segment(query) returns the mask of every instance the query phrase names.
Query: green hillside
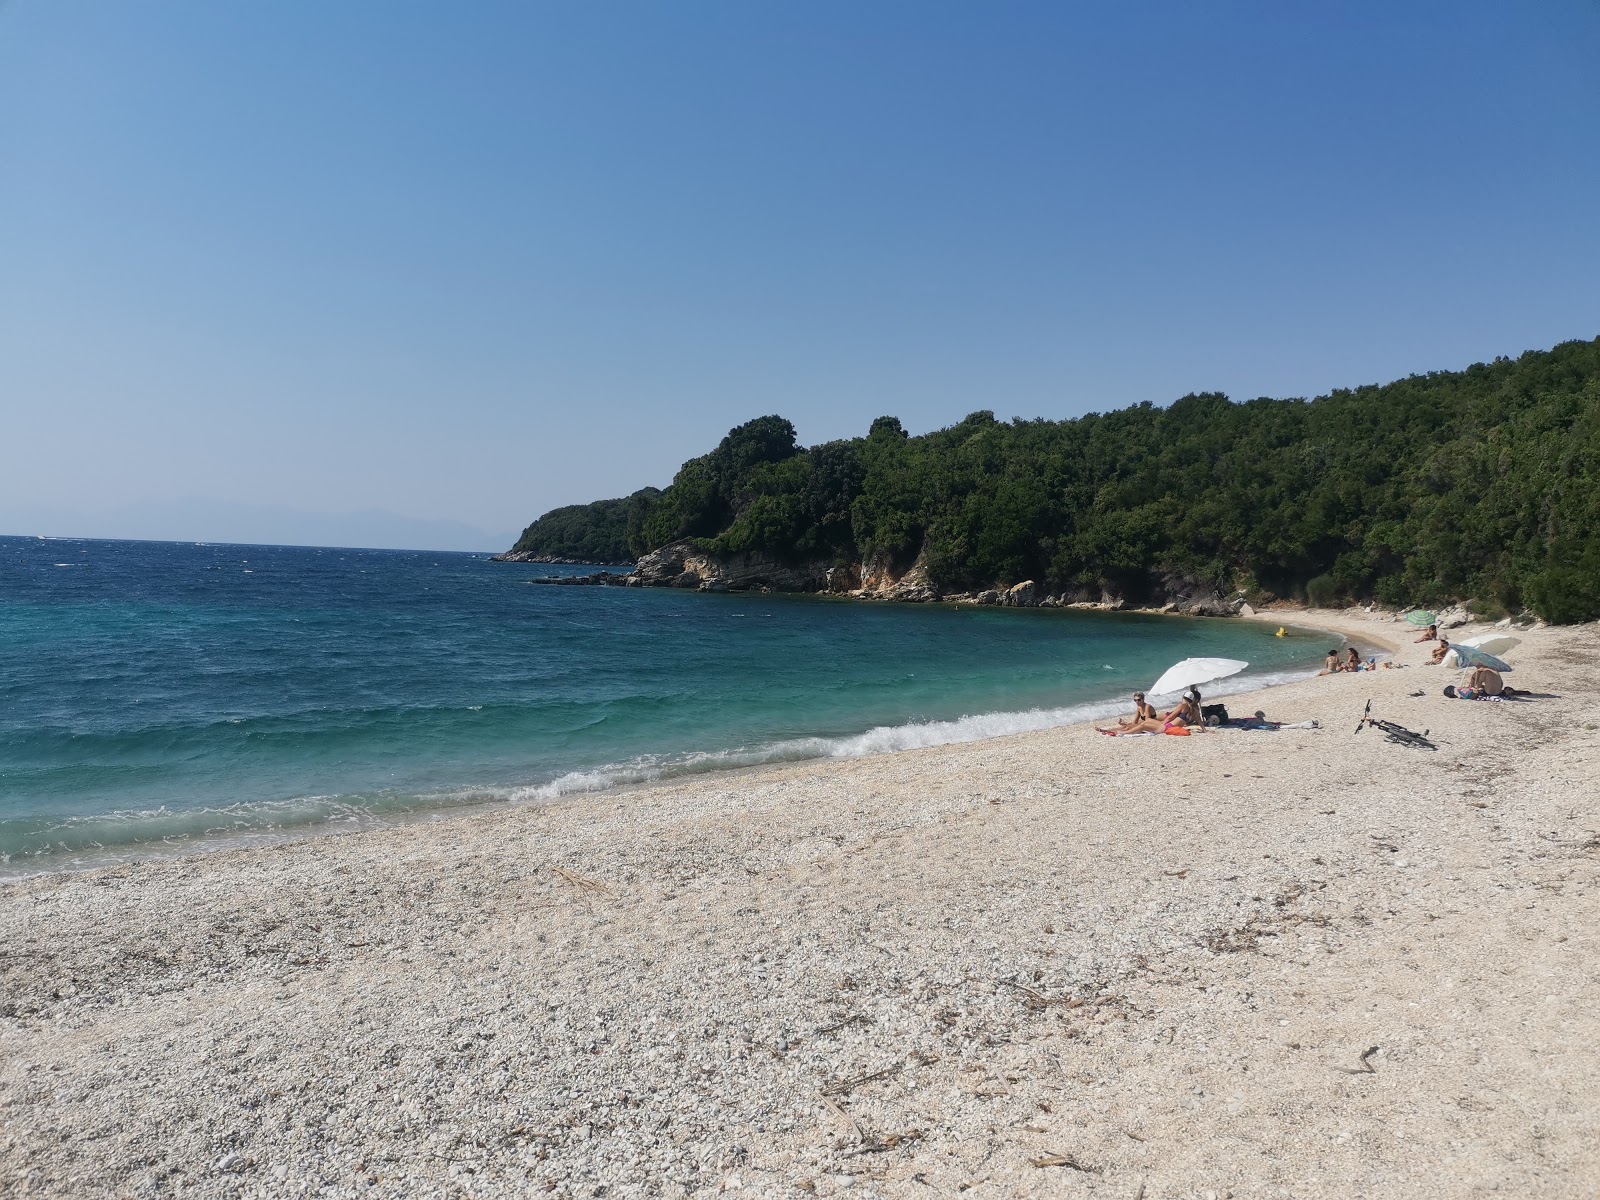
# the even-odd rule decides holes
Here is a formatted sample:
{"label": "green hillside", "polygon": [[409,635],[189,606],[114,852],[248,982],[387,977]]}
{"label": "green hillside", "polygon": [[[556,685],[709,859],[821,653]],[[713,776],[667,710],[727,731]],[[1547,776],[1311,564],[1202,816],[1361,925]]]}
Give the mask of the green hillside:
{"label": "green hillside", "polygon": [[530,526],[517,547],[574,557],[634,556],[687,536],[711,552],[760,551],[780,559],[909,565],[920,553],[941,590],[964,592],[1033,578],[1052,590],[1100,586],[1136,601],[1176,578],[1272,597],[1328,602],[1373,599],[1391,605],[1472,600],[1491,612],[1528,610],[1561,623],[1600,617],[1600,339],[1307,399],[1263,399],[1236,403],[1219,394],[1188,395],[1163,409],[1148,404],[1075,419],[999,421],[983,410],[946,429],[910,438],[892,416],[875,420],[866,436],[802,448],[789,421],[769,415],[735,428],[712,452],[684,463],[667,489],[548,513]]}

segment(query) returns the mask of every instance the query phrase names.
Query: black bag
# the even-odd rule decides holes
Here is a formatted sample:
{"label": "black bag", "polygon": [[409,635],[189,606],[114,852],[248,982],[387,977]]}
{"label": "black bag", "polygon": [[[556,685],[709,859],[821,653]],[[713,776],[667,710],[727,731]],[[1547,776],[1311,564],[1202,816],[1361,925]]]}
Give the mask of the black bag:
{"label": "black bag", "polygon": [[1222,704],[1218,703],[1202,706],[1201,713],[1204,724],[1211,726],[1226,724],[1230,719],[1226,707]]}

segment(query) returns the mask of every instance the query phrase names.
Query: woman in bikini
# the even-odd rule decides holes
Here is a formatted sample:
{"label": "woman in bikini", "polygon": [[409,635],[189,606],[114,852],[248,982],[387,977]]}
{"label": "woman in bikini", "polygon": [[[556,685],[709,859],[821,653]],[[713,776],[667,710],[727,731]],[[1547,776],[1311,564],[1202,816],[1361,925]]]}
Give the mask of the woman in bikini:
{"label": "woman in bikini", "polygon": [[1100,732],[1112,736],[1126,733],[1149,732],[1160,732],[1164,726],[1156,709],[1147,702],[1143,691],[1132,694],[1135,705],[1134,715],[1130,718],[1120,719],[1116,728],[1097,727]]}
{"label": "woman in bikini", "polygon": [[1201,695],[1198,688],[1192,688],[1162,720],[1161,727],[1163,731],[1178,727],[1193,726],[1204,727],[1201,705]]}

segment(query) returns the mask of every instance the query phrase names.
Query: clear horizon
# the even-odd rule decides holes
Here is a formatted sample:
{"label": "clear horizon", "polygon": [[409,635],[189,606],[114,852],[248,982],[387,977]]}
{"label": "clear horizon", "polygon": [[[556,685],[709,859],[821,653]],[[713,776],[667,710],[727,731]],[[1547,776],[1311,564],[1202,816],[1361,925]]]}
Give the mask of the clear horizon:
{"label": "clear horizon", "polygon": [[1068,417],[1201,391],[1300,397],[1483,361],[1600,333],[1597,136],[1600,132],[1600,8],[1568,2],[1532,7],[1355,4],[1315,16],[1264,4],[1073,7],[1039,3],[760,6],[344,5],[252,8],[13,1],[0,9],[0,533],[444,549],[501,549],[544,510],[659,486],[741,420],[780,412],[808,444],[858,434],[887,413],[919,433],[987,407],[1002,417]]}

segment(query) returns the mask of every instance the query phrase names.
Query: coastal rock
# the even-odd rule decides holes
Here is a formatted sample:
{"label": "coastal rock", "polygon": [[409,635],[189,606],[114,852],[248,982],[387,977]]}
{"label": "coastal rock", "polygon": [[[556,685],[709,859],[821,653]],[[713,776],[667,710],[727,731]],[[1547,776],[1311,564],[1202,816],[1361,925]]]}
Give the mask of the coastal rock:
{"label": "coastal rock", "polygon": [[[819,560],[788,562],[760,552],[716,554],[700,548],[693,540],[684,538],[641,557],[630,574],[603,570],[587,575],[542,578],[532,582],[566,586],[666,587],[710,592],[769,591],[834,594],[853,598],[911,603],[942,601],[988,606],[1070,608],[1118,611],[1126,607],[1126,598],[1105,584],[1084,584],[1050,595],[1036,579],[970,593],[943,593],[930,576],[925,551],[902,573],[888,556],[878,555],[858,564],[837,564]],[[1143,603],[1160,611],[1188,615],[1233,616],[1244,607],[1242,592],[1224,596],[1214,585],[1188,577],[1180,571],[1168,571]],[[500,556],[503,561],[531,561],[535,559]]]}
{"label": "coastal rock", "polygon": [[928,602],[940,599],[940,592],[929,576],[924,553],[919,553],[918,557],[904,573],[896,574],[893,564],[886,556],[876,556],[861,565],[859,572],[860,586],[846,593],[857,598],[887,600],[903,602]]}
{"label": "coastal rock", "polygon": [[885,598],[896,601],[917,603],[933,601],[939,599],[939,591],[929,577],[926,565],[921,556],[906,574],[886,593]]}
{"label": "coastal rock", "polygon": [[577,576],[550,576],[537,578],[529,581],[540,584],[562,586],[623,586],[636,585],[636,580],[630,575],[619,574],[608,571],[601,571],[589,575]]}
{"label": "coastal rock", "polygon": [[700,575],[702,590],[742,591],[751,590],[769,590],[789,592],[818,592],[826,589],[829,566],[821,562],[786,563],[772,556],[756,552],[743,552],[726,556],[715,556],[703,553],[691,554],[685,561],[685,571]]}
{"label": "coastal rock", "polygon": [[625,560],[612,561],[581,559],[536,553],[527,551],[510,551],[490,556],[489,561],[507,563],[530,563],[601,566],[629,566],[633,564]]}
{"label": "coastal rock", "polygon": [[848,594],[861,588],[862,568],[858,563],[828,569],[825,576],[825,590],[832,594]]}
{"label": "coastal rock", "polygon": [[[1041,606],[1089,610],[1116,611],[1124,607],[1126,598],[1102,585],[1080,585],[1071,589],[1063,591],[1041,602]],[[1046,603],[1052,599],[1054,604]]]}
{"label": "coastal rock", "polygon": [[926,602],[940,599],[940,592],[929,576],[924,555],[920,553],[909,569],[899,573],[888,556],[874,556],[859,567],[859,586],[846,593],[857,598],[912,602]]}
{"label": "coastal rock", "polygon": [[689,539],[667,545],[642,557],[635,566],[633,586],[668,587],[716,592],[763,590],[794,592],[815,592],[838,589],[849,576],[836,577],[833,568],[822,562],[789,563],[758,552],[718,555],[699,549]]}
{"label": "coastal rock", "polygon": [[[866,598],[881,598],[900,580],[900,574],[895,570],[892,562],[887,556],[880,554],[871,557],[860,565],[857,572],[858,581],[853,593]],[[922,561],[919,554],[918,563]]]}
{"label": "coastal rock", "polygon": [[693,546],[688,541],[680,541],[660,548],[641,557],[636,563],[634,575],[639,581],[639,586],[670,586],[675,579],[684,572],[685,558]]}
{"label": "coastal rock", "polygon": [[1000,601],[1002,605],[1009,607],[1032,607],[1037,606],[1039,599],[1039,588],[1034,580],[1026,580],[1015,585],[1005,591]]}
{"label": "coastal rock", "polygon": [[1215,586],[1177,571],[1166,571],[1161,576],[1157,595],[1153,600],[1162,606],[1161,611],[1169,611],[1185,615],[1226,616],[1236,615],[1236,605],[1219,592]]}

